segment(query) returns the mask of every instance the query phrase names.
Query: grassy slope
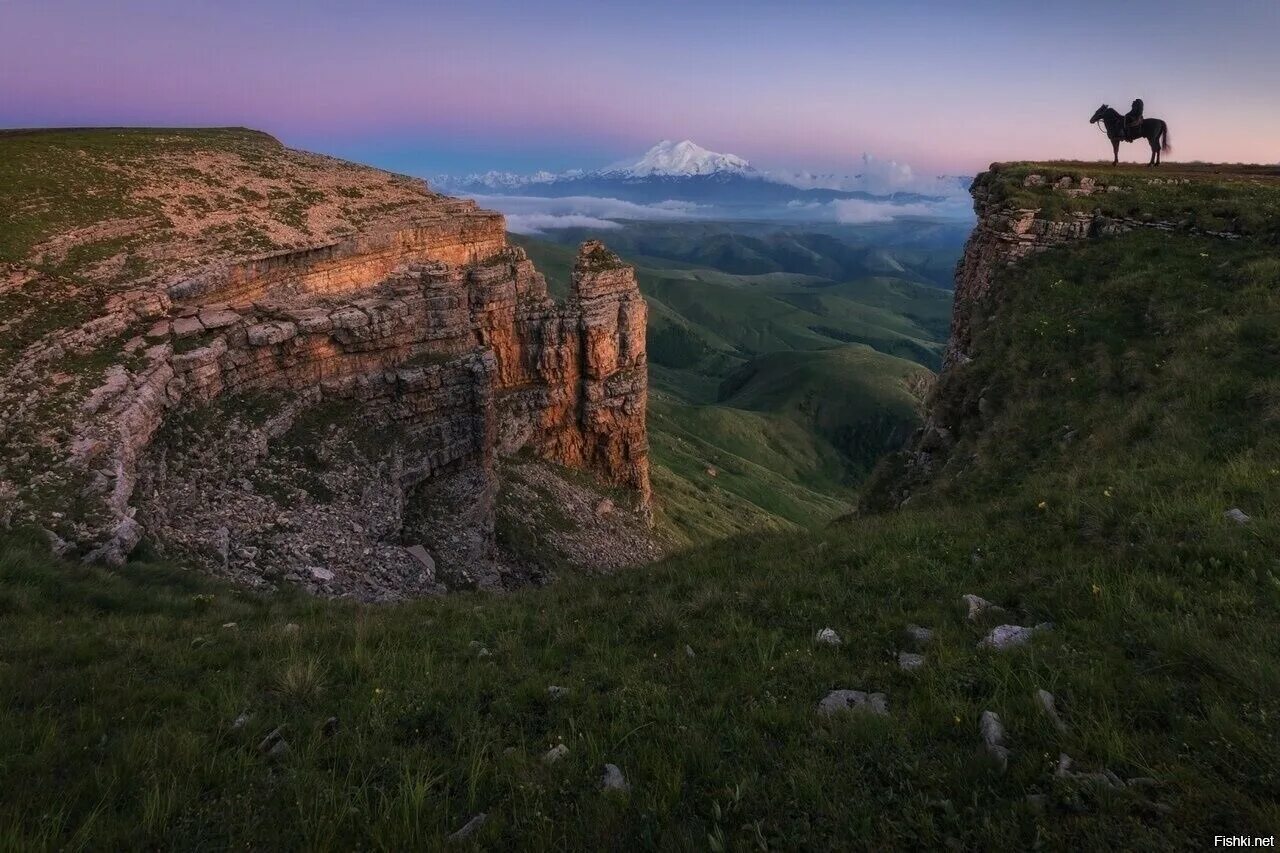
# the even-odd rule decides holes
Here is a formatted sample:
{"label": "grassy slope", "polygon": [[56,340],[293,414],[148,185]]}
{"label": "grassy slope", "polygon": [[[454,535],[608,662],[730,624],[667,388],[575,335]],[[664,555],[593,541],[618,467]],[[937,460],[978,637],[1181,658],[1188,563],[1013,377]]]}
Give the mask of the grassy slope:
{"label": "grassy slope", "polygon": [[116,167],[153,153],[159,139],[168,153],[211,148],[235,151],[248,156],[260,156],[264,151],[281,149],[280,143],[266,134],[241,128],[177,129],[123,128],[50,130],[24,132],[0,131],[0,182],[4,197],[13,201],[0,212],[0,259],[22,260],[31,247],[46,237],[105,220],[160,213],[158,206],[129,198],[135,182]]}
{"label": "grassy slope", "polygon": [[[638,264],[638,277],[650,307],[651,440],[659,522],[677,541],[695,542],[748,530],[820,524],[847,510],[857,480],[883,448],[882,440],[861,445],[856,436],[891,432],[902,438],[901,424],[914,423],[917,416],[903,380],[924,371],[892,354],[936,365],[947,322],[950,293],[899,279],[873,277],[841,284],[796,274],[732,275],[714,270],[655,267],[643,259],[629,258]],[[574,250],[543,241],[517,237],[558,295],[566,294]],[[724,399],[724,383],[738,374],[753,377],[751,399]],[[663,337],[677,328],[689,348],[677,352]]]}
{"label": "grassy slope", "polygon": [[[477,840],[491,849],[604,848],[1079,848],[1202,849],[1216,833],[1272,834],[1280,824],[1280,634],[1278,415],[1280,268],[1272,245],[1137,233],[1038,258],[1001,276],[1008,298],[974,340],[980,357],[939,392],[961,440],[940,480],[902,512],[856,520],[819,532],[760,535],[717,543],[641,570],[506,596],[469,595],[386,608],[255,596],[141,562],[114,574],[51,563],[39,546],[12,539],[0,560],[1,692],[10,716],[0,733],[0,845],[17,850],[49,847],[338,849],[431,847],[480,810],[491,816]],[[975,649],[981,629],[966,622],[954,601],[972,591],[1005,605],[1021,625],[1051,619],[1056,627],[1028,648],[1001,655]],[[829,688],[885,690],[892,718],[820,721],[813,706]],[[1003,716],[1013,753],[1007,774],[995,774],[978,749],[977,716],[987,708]],[[1116,791],[1052,775],[1060,751],[1083,769],[1154,778],[1156,787]],[[911,677],[892,661],[908,621],[937,629],[926,669]],[[603,796],[595,787],[604,761],[620,765],[634,787],[629,798]],[[293,752],[274,764],[254,752],[258,739],[283,723]],[[1054,691],[1069,729],[1058,734],[1031,703],[1035,688]],[[829,625],[846,637],[840,648],[813,647],[812,632]],[[973,419],[978,389],[997,400],[983,428]],[[538,757],[562,738],[571,752],[553,767]],[[1246,527],[1222,519],[1231,505],[1254,516]],[[331,714],[343,722],[334,738],[318,730]],[[243,709],[255,714],[242,732],[228,727]],[[559,702],[545,695],[551,683],[572,688]],[[472,639],[494,652],[478,658]]]}

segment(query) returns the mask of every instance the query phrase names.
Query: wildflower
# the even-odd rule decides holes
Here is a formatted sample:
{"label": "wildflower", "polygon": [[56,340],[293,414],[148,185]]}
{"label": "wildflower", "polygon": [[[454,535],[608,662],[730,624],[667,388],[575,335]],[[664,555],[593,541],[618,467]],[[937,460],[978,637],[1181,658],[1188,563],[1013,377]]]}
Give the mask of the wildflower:
{"label": "wildflower", "polygon": [[1101,587],[1095,583],[1092,586],[1092,592],[1095,596],[1099,596],[1101,593]]}
{"label": "wildflower", "polygon": [[1043,500],[1037,504],[1037,508],[1044,511],[1047,507],[1047,502]]}
{"label": "wildflower", "polygon": [[1110,488],[1107,488],[1103,490],[1103,495],[1109,498],[1112,497],[1111,491]]}

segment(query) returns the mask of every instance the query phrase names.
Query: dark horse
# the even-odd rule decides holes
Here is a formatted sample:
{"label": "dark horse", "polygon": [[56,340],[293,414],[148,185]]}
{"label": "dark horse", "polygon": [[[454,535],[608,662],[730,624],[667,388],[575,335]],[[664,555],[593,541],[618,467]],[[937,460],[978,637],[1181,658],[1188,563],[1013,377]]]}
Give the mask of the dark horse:
{"label": "dark horse", "polygon": [[1113,164],[1118,166],[1118,150],[1120,141],[1132,142],[1144,137],[1151,146],[1151,158],[1148,165],[1153,167],[1161,163],[1161,153],[1170,151],[1167,125],[1163,120],[1151,118],[1143,119],[1139,132],[1131,135],[1124,118],[1117,110],[1104,104],[1098,109],[1090,120],[1091,124],[1102,122],[1113,148]]}

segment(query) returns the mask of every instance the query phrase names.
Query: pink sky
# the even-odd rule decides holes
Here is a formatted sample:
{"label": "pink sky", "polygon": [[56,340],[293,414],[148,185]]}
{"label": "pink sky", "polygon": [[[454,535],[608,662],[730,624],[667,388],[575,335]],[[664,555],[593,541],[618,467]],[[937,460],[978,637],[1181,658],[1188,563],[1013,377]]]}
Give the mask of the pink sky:
{"label": "pink sky", "polygon": [[688,138],[766,166],[840,170],[855,167],[863,152],[910,163],[919,171],[970,172],[1000,158],[1103,158],[1109,147],[1086,119],[1102,101],[1124,109],[1136,95],[1169,124],[1175,159],[1280,162],[1280,2],[1243,0],[1232,2],[1081,2],[1042,8],[1026,2],[906,2],[889,5],[826,0],[789,4],[726,0],[600,4],[569,0],[534,3],[482,0],[465,4],[389,0],[359,4],[329,0],[168,0],[0,0],[0,126],[111,124],[244,124],[272,131],[288,142],[355,156],[391,152],[429,172],[479,168],[595,166],[643,150],[660,138]]}

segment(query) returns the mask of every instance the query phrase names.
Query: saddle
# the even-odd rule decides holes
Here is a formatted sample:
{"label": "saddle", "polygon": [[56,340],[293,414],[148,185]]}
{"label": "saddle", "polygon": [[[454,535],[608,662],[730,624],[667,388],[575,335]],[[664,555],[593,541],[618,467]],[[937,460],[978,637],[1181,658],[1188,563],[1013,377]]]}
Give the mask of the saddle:
{"label": "saddle", "polygon": [[1143,136],[1142,130],[1144,118],[1140,117],[1126,117],[1124,122],[1123,131],[1127,141],[1132,141]]}

